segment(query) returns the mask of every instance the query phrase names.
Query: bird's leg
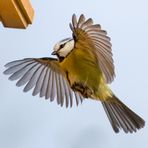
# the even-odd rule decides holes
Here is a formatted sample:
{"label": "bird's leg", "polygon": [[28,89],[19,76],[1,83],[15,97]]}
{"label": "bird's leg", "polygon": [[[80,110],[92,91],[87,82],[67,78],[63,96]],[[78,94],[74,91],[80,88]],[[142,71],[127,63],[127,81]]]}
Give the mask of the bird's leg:
{"label": "bird's leg", "polygon": [[83,97],[87,98],[91,96],[93,92],[92,91],[92,90],[87,87],[87,86],[82,84],[82,83],[75,82],[71,87],[73,90],[81,93]]}

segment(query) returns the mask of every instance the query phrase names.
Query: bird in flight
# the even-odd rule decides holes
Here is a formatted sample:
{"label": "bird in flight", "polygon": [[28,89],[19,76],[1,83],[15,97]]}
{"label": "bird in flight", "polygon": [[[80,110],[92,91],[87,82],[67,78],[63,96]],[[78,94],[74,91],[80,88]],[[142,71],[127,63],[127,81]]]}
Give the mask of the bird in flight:
{"label": "bird in flight", "polygon": [[144,127],[145,121],[139,116],[135,113],[119,100],[107,85],[113,81],[115,76],[110,39],[107,35],[106,31],[102,30],[100,24],[93,24],[93,20],[90,18],[85,20],[85,15],[81,14],[78,20],[75,14],[73,14],[72,19],[72,23],[70,23],[70,28],[72,32],[72,38],[67,38],[57,43],[54,47],[52,54],[57,56],[57,58],[46,57],[40,58],[27,58],[10,62],[5,65],[6,69],[3,74],[10,75],[9,80],[18,80],[16,85],[20,87],[20,86],[25,85],[24,92],[26,92],[33,88],[33,96],[39,94],[40,97],[45,97],[45,99],[50,99],[51,102],[56,99],[58,104],[63,106],[65,103],[66,107],[73,105],[73,100],[75,99],[77,105],[85,99],[87,98],[89,99],[101,101],[101,102],[110,122],[113,129],[117,134],[121,128],[126,133],[132,133]]}

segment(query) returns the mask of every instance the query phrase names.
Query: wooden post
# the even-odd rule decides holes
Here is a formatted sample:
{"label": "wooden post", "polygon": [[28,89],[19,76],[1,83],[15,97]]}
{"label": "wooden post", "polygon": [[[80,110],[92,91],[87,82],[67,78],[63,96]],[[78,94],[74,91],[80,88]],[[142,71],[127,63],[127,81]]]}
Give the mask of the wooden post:
{"label": "wooden post", "polygon": [[3,26],[7,27],[16,28],[25,28],[30,24],[32,24],[34,13],[34,11],[29,1],[30,0],[0,0],[0,21],[2,22]]}

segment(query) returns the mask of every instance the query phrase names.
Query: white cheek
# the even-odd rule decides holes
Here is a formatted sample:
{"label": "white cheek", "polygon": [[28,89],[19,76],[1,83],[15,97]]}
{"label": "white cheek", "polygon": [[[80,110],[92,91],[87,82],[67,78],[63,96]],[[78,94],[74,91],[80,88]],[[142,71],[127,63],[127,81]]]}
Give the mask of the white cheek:
{"label": "white cheek", "polygon": [[64,56],[63,57],[67,56],[67,55],[71,50],[69,48],[65,47],[61,49],[60,50],[59,52],[60,56]]}
{"label": "white cheek", "polygon": [[65,57],[65,55],[66,57],[68,53],[69,54],[72,50],[74,47],[74,41],[73,40],[69,42],[64,46],[65,47],[59,50],[61,51],[59,51],[61,56]]}
{"label": "white cheek", "polygon": [[71,40],[67,45],[66,43],[67,48],[71,49],[71,51],[74,47],[74,40]]}

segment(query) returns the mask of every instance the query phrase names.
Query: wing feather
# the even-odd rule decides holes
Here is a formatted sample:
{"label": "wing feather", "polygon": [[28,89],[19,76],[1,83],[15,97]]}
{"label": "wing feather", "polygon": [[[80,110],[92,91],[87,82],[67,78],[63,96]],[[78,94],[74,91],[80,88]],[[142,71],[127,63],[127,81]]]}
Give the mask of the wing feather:
{"label": "wing feather", "polygon": [[[13,65],[7,69],[4,73],[5,74],[10,74],[14,73],[18,71],[22,68],[28,64],[28,62],[29,62],[30,65],[31,61],[24,61],[24,62],[18,64],[11,62],[12,63],[7,63],[9,64],[5,66],[8,66],[10,64],[16,64],[14,65]],[[18,62],[17,61],[17,63],[18,63]]]}
{"label": "wing feather", "polygon": [[27,59],[18,60],[10,62],[5,65],[6,68],[16,66],[14,65],[18,65],[29,61],[33,59],[29,58],[25,58]]}
{"label": "wing feather", "polygon": [[52,72],[50,70],[48,81],[46,93],[45,98],[46,99],[50,98],[50,95],[52,87],[52,82],[51,84],[52,78]]}
{"label": "wing feather", "polygon": [[38,79],[42,69],[41,70],[42,65],[40,64],[36,66],[39,66],[37,68],[34,72],[32,76],[28,82],[24,89],[24,92],[26,92],[33,88],[35,85]]}
{"label": "wing feather", "polygon": [[32,75],[36,69],[38,64],[36,63],[31,67],[30,68],[21,78],[22,79],[18,79],[20,80],[16,83],[16,86],[20,86],[19,87],[25,84],[29,81],[32,76]]}
{"label": "wing feather", "polygon": [[60,95],[61,99],[60,98],[61,102],[61,106],[63,106],[66,93],[64,96],[65,91],[64,93],[64,86],[62,80],[62,76],[60,74],[59,78],[59,82],[60,90],[61,97]]}
{"label": "wing feather", "polygon": [[62,78],[63,83],[63,87],[65,95],[65,103],[66,107],[68,107],[69,101],[69,92],[68,85],[67,85],[65,80],[63,79]]}
{"label": "wing feather", "polygon": [[91,26],[93,24],[93,20],[90,18],[88,19],[83,23],[81,27],[85,29],[85,27]]}
{"label": "wing feather", "polygon": [[47,67],[46,72],[42,85],[40,93],[40,97],[44,97],[46,94],[47,87],[48,85],[48,81],[50,72],[50,68],[49,70]]}
{"label": "wing feather", "polygon": [[113,60],[112,55],[112,51],[111,47],[112,47],[110,40],[111,39],[107,36],[107,32],[104,30],[102,30],[100,25],[98,24],[93,24],[93,20],[90,18],[86,20],[85,21],[85,17],[83,14],[79,16],[78,22],[75,14],[73,14],[72,19],[72,24],[70,24],[70,27],[73,33],[73,35],[75,42],[75,46],[83,46],[83,49],[88,50],[91,55],[92,53],[97,60],[97,63],[95,64],[98,64],[106,81],[106,83],[111,83],[113,80],[115,76]]}
{"label": "wing feather", "polygon": [[56,95],[56,91],[55,78],[55,72],[53,72],[52,75],[52,88],[50,98],[51,101],[53,101]]}
{"label": "wing feather", "polygon": [[61,103],[60,98],[61,100],[60,96],[61,98],[60,93],[60,89],[58,77],[56,73],[55,72],[55,76],[56,88],[55,86],[56,90],[57,98],[57,103],[60,104]]}
{"label": "wing feather", "polygon": [[34,96],[38,94],[40,92],[44,78],[45,77],[46,69],[48,67],[44,66],[37,81],[36,84],[36,85],[32,94]]}
{"label": "wing feather", "polygon": [[18,79],[28,71],[28,69],[30,69],[32,65],[35,65],[35,63],[31,62],[29,63],[28,63],[17,71],[12,74],[9,78],[9,80],[13,80],[11,81],[16,80]]}
{"label": "wing feather", "polygon": [[85,21],[85,19],[84,15],[81,15],[77,24],[77,28],[80,28]]}
{"label": "wing feather", "polygon": [[[73,104],[73,98],[74,96],[76,100],[76,104],[77,106],[80,100],[82,102],[83,99],[77,92],[73,92],[68,83],[66,79],[62,73],[59,63],[57,59],[49,58],[27,58],[25,59],[19,60],[11,62],[5,65],[7,69],[3,72],[5,73],[3,74],[10,75],[9,79],[12,80],[18,80],[16,84],[17,86],[21,86],[25,85],[23,91],[26,92],[32,89],[33,89],[32,95],[34,96],[38,94],[39,94],[40,97],[45,97],[45,99],[49,99],[49,97],[51,102],[56,99],[58,104],[62,106],[63,106],[65,102],[66,107],[70,106],[71,108]],[[82,25],[81,24],[84,20],[83,15],[78,25]]]}

